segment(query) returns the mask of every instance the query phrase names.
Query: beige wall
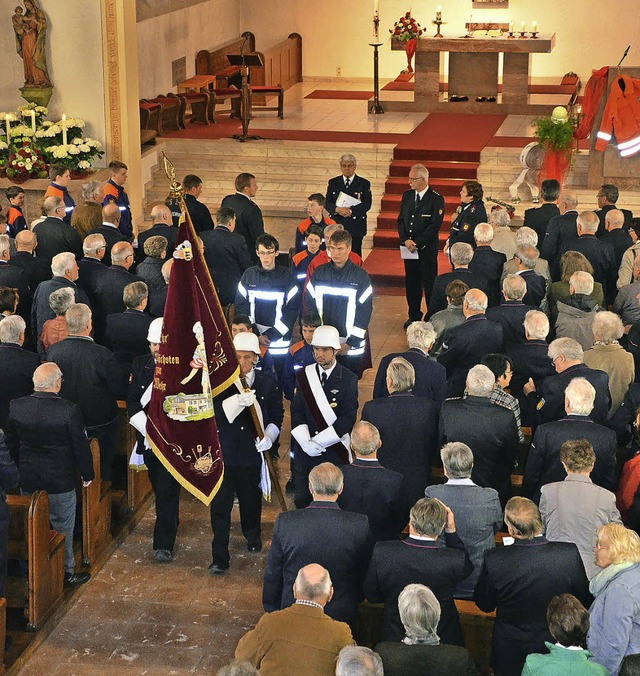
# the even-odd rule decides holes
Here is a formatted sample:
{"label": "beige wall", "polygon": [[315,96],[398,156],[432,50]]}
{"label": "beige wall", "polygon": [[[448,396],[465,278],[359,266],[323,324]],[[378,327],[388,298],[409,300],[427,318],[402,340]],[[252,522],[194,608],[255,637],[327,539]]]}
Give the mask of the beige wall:
{"label": "beige wall", "polygon": [[[83,119],[88,123],[84,133],[105,142],[104,88],[103,81],[101,21],[100,3],[94,0],[65,0],[65,2],[41,2],[49,23],[47,38],[47,60],[50,77],[54,87],[53,96],[49,104],[50,117],[59,119],[62,113]],[[21,59],[16,52],[15,36],[12,28],[11,19],[16,2],[0,2],[0,52],[3,56],[0,92],[0,111],[13,110],[25,103],[18,90],[24,83],[24,73]]]}
{"label": "beige wall", "polygon": [[[171,75],[171,62],[186,55],[186,73],[188,78],[195,74],[195,54],[202,49],[213,49],[239,36],[241,32],[240,19],[240,0],[209,0],[204,3],[142,21],[137,23],[140,97],[147,98],[177,90],[172,86]],[[162,58],[157,57],[161,50]]]}
{"label": "beige wall", "polygon": [[[534,55],[533,60],[533,75],[540,77],[557,76],[574,69],[585,82],[592,69],[617,62],[628,44],[634,45],[625,65],[640,66],[640,14],[637,0],[617,0],[607,5],[598,0],[511,0],[509,10],[472,10],[470,0],[451,2],[441,0],[425,3],[408,2],[404,0],[380,0],[381,34],[386,44],[381,48],[380,69],[381,77],[393,77],[407,64],[401,53],[391,52],[388,42],[388,29],[412,5],[415,18],[433,34],[436,29],[429,23],[434,17],[437,3],[443,6],[443,19],[448,22],[442,29],[444,35],[457,36],[464,34],[464,24],[472,13],[475,21],[528,22],[536,20],[543,33],[556,32],[556,47],[550,55]],[[254,31],[259,47],[278,41],[295,30],[303,37],[303,72],[305,76],[336,77],[336,66],[342,67],[342,77],[372,77],[372,48],[368,45],[372,32],[373,0],[346,2],[342,0],[326,0],[311,10],[309,0],[242,0],[241,20],[243,29]]]}

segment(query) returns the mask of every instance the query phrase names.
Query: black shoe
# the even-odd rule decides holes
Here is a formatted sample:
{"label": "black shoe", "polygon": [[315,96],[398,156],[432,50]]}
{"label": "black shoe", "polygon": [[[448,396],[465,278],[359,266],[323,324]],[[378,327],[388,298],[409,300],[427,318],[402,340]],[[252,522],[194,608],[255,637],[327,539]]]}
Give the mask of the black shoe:
{"label": "black shoe", "polygon": [[248,543],[247,548],[247,550],[251,553],[256,553],[261,551],[262,549],[262,543],[259,539],[258,541]]}
{"label": "black shoe", "polygon": [[171,562],[172,558],[172,554],[170,550],[162,549],[157,549],[154,554],[155,561],[159,563],[166,563]]}
{"label": "black shoe", "polygon": [[287,482],[285,488],[285,492],[291,494],[295,492],[295,483],[293,475],[292,475]]}
{"label": "black shoe", "polygon": [[76,573],[78,574],[65,573],[63,583],[66,588],[78,586],[83,584],[87,582],[91,577],[89,573]]}
{"label": "black shoe", "polygon": [[208,568],[208,574],[211,575],[213,574],[220,575],[224,574],[229,568],[229,564],[218,564],[214,562]]}

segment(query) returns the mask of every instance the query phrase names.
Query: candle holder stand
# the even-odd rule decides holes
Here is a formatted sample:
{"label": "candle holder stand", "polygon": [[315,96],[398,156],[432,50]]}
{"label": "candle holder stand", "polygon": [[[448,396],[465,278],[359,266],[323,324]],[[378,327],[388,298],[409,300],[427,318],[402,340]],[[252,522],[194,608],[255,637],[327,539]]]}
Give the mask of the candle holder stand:
{"label": "candle holder stand", "polygon": [[375,41],[368,44],[374,48],[374,99],[372,104],[369,109],[369,114],[384,114],[384,110],[380,102],[379,95],[379,47],[383,45],[381,42]]}
{"label": "candle holder stand", "polygon": [[437,26],[437,31],[435,35],[432,37],[437,38],[441,38],[445,37],[441,34],[440,29],[440,28],[442,24],[446,24],[448,22],[443,22],[440,18],[440,20],[437,19],[432,21],[432,24]]}

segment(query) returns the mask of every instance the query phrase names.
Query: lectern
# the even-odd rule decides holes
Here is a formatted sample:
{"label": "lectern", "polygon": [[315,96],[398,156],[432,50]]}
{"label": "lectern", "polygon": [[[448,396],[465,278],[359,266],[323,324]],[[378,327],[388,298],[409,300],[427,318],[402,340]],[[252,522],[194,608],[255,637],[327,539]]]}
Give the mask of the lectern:
{"label": "lectern", "polygon": [[250,67],[263,66],[263,61],[260,53],[253,53],[245,54],[242,53],[238,54],[228,54],[227,57],[231,65],[239,66],[242,80],[241,118],[242,122],[242,134],[237,134],[232,137],[242,142],[249,140],[256,140],[260,138],[259,136],[250,136],[248,133],[249,123],[251,116],[251,94],[248,79]]}

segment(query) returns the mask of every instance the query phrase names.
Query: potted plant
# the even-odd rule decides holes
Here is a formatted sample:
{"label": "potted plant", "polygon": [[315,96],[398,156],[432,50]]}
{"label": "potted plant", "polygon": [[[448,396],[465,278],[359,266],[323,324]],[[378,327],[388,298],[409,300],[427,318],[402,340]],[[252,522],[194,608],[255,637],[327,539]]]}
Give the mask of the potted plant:
{"label": "potted plant", "polygon": [[570,168],[572,154],[574,149],[574,134],[576,127],[576,120],[570,117],[565,107],[559,106],[553,110],[551,117],[541,117],[533,120],[536,138],[545,151],[544,157],[540,173],[540,180],[555,178],[562,186]]}

